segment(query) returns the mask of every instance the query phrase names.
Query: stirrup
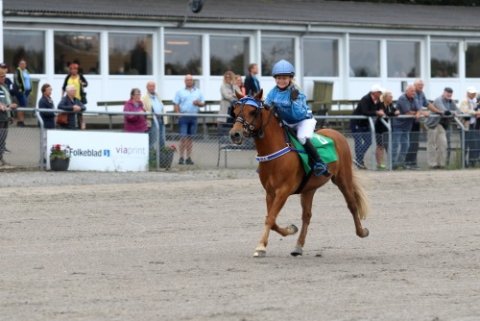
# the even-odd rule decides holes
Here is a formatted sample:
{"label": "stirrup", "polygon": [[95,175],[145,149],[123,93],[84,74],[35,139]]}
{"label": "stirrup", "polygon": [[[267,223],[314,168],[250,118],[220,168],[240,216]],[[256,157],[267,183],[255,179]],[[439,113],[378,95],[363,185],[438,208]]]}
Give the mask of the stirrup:
{"label": "stirrup", "polygon": [[328,174],[328,169],[325,163],[321,162],[315,162],[313,166],[313,173],[315,176],[319,176],[323,175]]}

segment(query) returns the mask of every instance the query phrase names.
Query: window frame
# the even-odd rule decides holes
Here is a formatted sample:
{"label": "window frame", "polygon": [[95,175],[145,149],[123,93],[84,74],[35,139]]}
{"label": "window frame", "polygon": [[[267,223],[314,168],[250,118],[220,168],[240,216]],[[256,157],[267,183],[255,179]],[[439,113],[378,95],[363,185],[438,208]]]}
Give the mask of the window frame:
{"label": "window frame", "polygon": [[[341,38],[339,37],[312,36],[311,36],[307,36],[300,39],[301,43],[303,55],[302,59],[303,63],[303,77],[311,77],[332,78],[336,78],[340,77],[341,73],[342,66],[341,65]],[[305,58],[306,49],[305,51],[305,45],[304,41],[306,40],[327,40],[336,41],[337,48],[336,57],[336,74],[334,75],[306,75],[305,72],[307,66],[305,64],[307,60]]]}
{"label": "window frame", "polygon": [[[285,59],[290,61],[295,66],[297,52],[296,51],[296,36],[288,34],[289,35],[267,34],[262,34],[260,37],[260,49],[259,47],[260,55],[260,64],[261,76],[271,76],[271,72],[267,73],[264,71],[272,69],[274,63],[281,59]],[[268,38],[273,39],[277,38],[282,39],[290,39],[292,42],[292,58],[290,59],[284,55],[275,59],[270,63],[269,67],[265,61],[264,63],[264,58],[263,51],[264,47],[263,43],[264,38]]]}
{"label": "window frame", "polygon": [[[155,73],[155,38],[156,35],[155,32],[142,30],[129,31],[125,30],[109,30],[107,33],[106,42],[105,47],[106,45],[106,58],[107,66],[104,67],[108,76],[139,76],[144,77],[153,76]],[[148,64],[146,65],[147,71],[145,74],[113,73],[111,69],[110,54],[110,40],[112,34],[120,34],[137,35],[150,36],[151,42],[150,68],[150,71]],[[148,56],[148,50],[147,52],[147,58]]]}
{"label": "window frame", "polygon": [[[348,42],[348,52],[346,53],[348,56],[348,66],[345,67],[349,70],[348,74],[348,78],[362,79],[369,78],[381,78],[382,76],[382,42],[383,38],[371,37],[356,37],[350,36]],[[352,70],[352,63],[351,65],[352,60],[351,57],[352,49],[351,42],[354,41],[374,41],[378,43],[378,74],[375,76],[361,76],[351,75],[350,70]]]}
{"label": "window frame", "polygon": [[41,30],[32,28],[27,28],[5,27],[4,25],[4,29],[2,34],[3,38],[3,56],[4,62],[8,65],[10,73],[14,72],[18,66],[12,64],[14,63],[6,60],[5,32],[11,31],[16,33],[19,32],[34,32],[41,33],[43,36],[42,47],[43,45],[43,54],[41,55],[41,59],[43,63],[42,72],[32,72],[31,68],[29,68],[30,64],[31,64],[27,56],[26,58],[27,62],[27,68],[31,74],[38,74],[42,75],[47,74],[48,63],[47,60],[47,50],[48,52],[47,43],[47,37],[48,37],[46,28]]}

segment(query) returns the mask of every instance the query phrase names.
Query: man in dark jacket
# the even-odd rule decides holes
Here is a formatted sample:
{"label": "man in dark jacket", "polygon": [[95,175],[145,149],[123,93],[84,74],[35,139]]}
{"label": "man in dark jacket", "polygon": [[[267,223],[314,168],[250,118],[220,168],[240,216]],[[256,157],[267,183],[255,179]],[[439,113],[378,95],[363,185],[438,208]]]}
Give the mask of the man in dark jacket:
{"label": "man in dark jacket", "polygon": [[[355,146],[355,156],[354,162],[358,169],[366,169],[364,162],[364,156],[372,142],[369,121],[368,119],[352,119],[351,124],[351,129],[353,134]],[[384,113],[382,109],[378,108],[380,103],[380,97],[383,90],[380,85],[376,84],[371,87],[370,92],[361,99],[353,113],[355,115],[373,117],[383,117]]]}
{"label": "man in dark jacket", "polygon": [[256,76],[258,73],[258,65],[254,63],[249,65],[248,70],[249,74],[246,77],[244,82],[245,90],[247,95],[252,97],[259,92],[261,88],[258,80]]}
{"label": "man in dark jacket", "polygon": [[63,97],[58,105],[58,109],[60,109],[71,113],[68,113],[68,123],[65,125],[61,125],[61,128],[66,129],[77,129],[77,117],[76,119],[77,114],[81,112],[86,110],[85,106],[80,100],[76,98],[76,89],[74,85],[68,85],[66,88],[66,95]]}

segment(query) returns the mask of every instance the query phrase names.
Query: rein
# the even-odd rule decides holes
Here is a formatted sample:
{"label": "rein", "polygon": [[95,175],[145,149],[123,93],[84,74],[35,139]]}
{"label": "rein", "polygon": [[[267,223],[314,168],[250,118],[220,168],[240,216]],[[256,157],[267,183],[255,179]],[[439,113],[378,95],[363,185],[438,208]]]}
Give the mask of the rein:
{"label": "rein", "polygon": [[[248,137],[263,139],[264,135],[264,129],[269,123],[273,112],[270,113],[266,123],[263,125],[263,119],[261,110],[265,107],[262,101],[259,101],[250,97],[245,97],[240,99],[241,107],[239,115],[236,117],[235,121],[241,124]],[[249,105],[257,108],[255,110],[255,115],[252,123],[250,123],[244,119],[243,114],[245,105]],[[256,131],[256,123],[259,118],[261,124],[260,128]]]}

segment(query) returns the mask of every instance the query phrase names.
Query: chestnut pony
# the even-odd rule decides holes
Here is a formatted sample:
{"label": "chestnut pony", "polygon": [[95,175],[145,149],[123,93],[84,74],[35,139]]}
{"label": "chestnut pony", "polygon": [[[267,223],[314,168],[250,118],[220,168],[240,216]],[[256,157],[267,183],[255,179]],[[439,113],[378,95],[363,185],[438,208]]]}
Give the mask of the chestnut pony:
{"label": "chestnut pony", "polygon": [[[323,129],[316,132],[324,136],[330,137],[334,142],[338,157],[337,161],[328,164],[329,176],[312,176],[300,190],[302,211],[302,227],[295,248],[290,254],[294,256],[302,255],[308,228],[312,213],[312,203],[315,191],[330,180],[338,187],[345,199],[353,218],[357,235],[362,238],[368,236],[369,231],[362,227],[360,219],[366,219],[368,208],[368,201],[362,188],[358,183],[352,169],[352,158],[349,145],[345,137],[337,131],[330,129]],[[258,168],[260,181],[266,192],[267,214],[263,234],[254,252],[255,257],[265,257],[270,229],[284,236],[293,235],[299,230],[294,224],[283,228],[277,225],[276,220],[279,213],[289,196],[295,193],[301,184],[305,173],[296,151],[290,151],[277,158],[260,162]],[[242,144],[243,137],[250,137],[254,138],[255,145],[259,156],[272,155],[288,146],[284,129],[273,108],[263,105],[261,99],[263,92],[261,91],[252,99],[237,93],[238,100],[232,110],[232,115],[235,119],[235,123],[229,133],[233,143]]]}

